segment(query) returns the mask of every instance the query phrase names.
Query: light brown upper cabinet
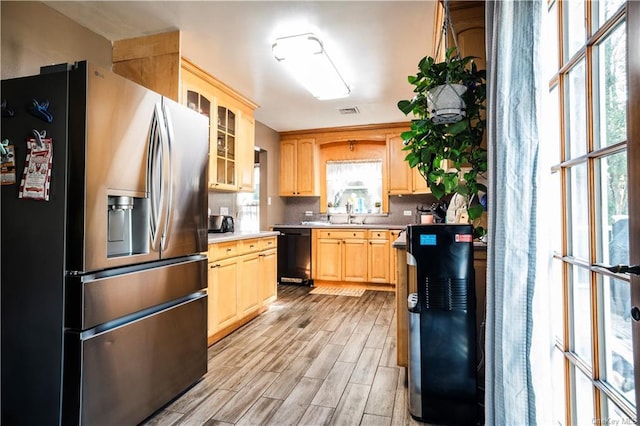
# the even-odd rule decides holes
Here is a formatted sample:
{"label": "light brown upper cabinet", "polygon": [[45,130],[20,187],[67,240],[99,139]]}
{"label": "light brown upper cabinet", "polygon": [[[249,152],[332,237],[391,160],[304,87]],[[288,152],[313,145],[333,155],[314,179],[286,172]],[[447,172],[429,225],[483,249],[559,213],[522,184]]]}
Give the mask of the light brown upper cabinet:
{"label": "light brown upper cabinet", "polygon": [[118,41],[113,43],[113,70],[117,73],[195,110],[210,118],[209,189],[229,191],[253,191],[253,171],[255,139],[255,123],[253,115],[257,105],[187,59],[181,56],[180,47],[180,31],[165,33]]}
{"label": "light brown upper cabinet", "polygon": [[425,180],[420,174],[416,168],[411,169],[405,159],[407,152],[403,150],[404,145],[403,140],[398,133],[387,135],[388,163],[389,170],[388,177],[388,191],[389,195],[408,194],[426,194],[431,192],[428,187]]}
{"label": "light brown upper cabinet", "polygon": [[319,196],[318,161],[318,157],[317,146],[315,140],[311,138],[299,139],[281,140],[280,159],[280,196]]}

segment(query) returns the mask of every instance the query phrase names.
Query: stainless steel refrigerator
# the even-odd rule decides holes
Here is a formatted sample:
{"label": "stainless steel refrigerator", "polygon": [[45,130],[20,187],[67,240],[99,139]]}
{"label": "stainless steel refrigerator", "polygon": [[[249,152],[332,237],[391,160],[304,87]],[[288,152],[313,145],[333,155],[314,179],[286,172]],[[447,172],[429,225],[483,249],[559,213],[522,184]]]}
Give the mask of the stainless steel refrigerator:
{"label": "stainless steel refrigerator", "polygon": [[[117,75],[86,62],[42,68],[39,75],[2,81],[3,110],[1,136],[14,147],[17,183],[1,186],[1,423],[6,424],[137,424],[198,380],[206,372],[207,276],[205,251],[207,243],[207,197],[208,123],[205,117]],[[45,131],[53,149],[48,201],[19,198],[20,181],[25,172],[26,141],[34,130]],[[48,104],[44,114],[33,107]]]}

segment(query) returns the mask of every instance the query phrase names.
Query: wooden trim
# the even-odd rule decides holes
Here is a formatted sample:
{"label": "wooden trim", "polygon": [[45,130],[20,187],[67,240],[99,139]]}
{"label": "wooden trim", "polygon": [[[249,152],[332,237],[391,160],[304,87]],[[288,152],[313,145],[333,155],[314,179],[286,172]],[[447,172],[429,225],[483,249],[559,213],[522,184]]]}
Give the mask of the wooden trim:
{"label": "wooden trim", "polygon": [[[435,7],[432,41],[432,47],[431,56],[438,60],[443,60],[445,55],[444,49],[444,45],[441,46],[440,53],[439,57],[436,58],[439,40],[442,36],[442,28],[444,21],[444,9],[442,1],[438,1]],[[446,40],[442,40],[443,45]]]}
{"label": "wooden trim", "polygon": [[[627,1],[627,60],[628,96],[627,105],[628,109],[627,124],[627,134],[628,146],[627,151],[628,173],[628,196],[630,248],[630,264],[636,264],[640,263],[640,216],[640,170],[637,166],[640,162],[640,57],[637,53],[640,49],[640,2],[634,1]],[[640,420],[640,348],[640,322],[632,320],[632,332],[634,355],[636,418]],[[631,306],[640,306],[640,276],[631,275]]]}
{"label": "wooden trim", "polygon": [[362,289],[369,290],[382,291],[395,292],[396,289],[394,285],[386,283],[385,284],[379,283],[371,283],[367,282],[359,283],[347,281],[336,281],[314,280],[314,287],[324,287],[335,288],[337,287],[347,289]]}
{"label": "wooden trim", "polygon": [[181,63],[182,68],[190,72],[214,86],[227,95],[238,101],[248,108],[253,112],[259,105],[245,96],[241,94],[197,65],[187,58],[183,57],[182,56]]}
{"label": "wooden trim", "polygon": [[408,367],[408,309],[407,305],[408,293],[407,252],[405,248],[396,248],[397,261],[396,268],[396,340],[397,362],[398,366]]}
{"label": "wooden trim", "polygon": [[388,123],[365,125],[337,127],[318,129],[310,129],[282,132],[280,134],[281,139],[298,139],[302,137],[315,137],[316,143],[321,144],[333,142],[342,142],[352,140],[373,140],[386,141],[386,135],[389,133],[398,133],[410,129],[410,122],[397,122],[395,123]]}
{"label": "wooden trim", "polygon": [[116,41],[113,43],[112,56],[112,62],[117,62],[134,59],[137,59],[174,53],[180,54],[181,46],[181,42],[180,31],[174,31],[163,33]]}

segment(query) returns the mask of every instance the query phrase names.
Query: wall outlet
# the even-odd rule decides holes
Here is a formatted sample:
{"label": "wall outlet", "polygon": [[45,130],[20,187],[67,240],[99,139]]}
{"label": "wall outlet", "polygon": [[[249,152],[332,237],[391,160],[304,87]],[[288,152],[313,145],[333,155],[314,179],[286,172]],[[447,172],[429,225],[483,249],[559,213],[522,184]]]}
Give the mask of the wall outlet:
{"label": "wall outlet", "polygon": [[412,216],[412,214],[413,214],[411,210],[404,210],[403,212],[404,216]]}
{"label": "wall outlet", "polygon": [[227,215],[229,214],[229,210],[228,207],[220,207],[220,215]]}
{"label": "wall outlet", "polygon": [[271,197],[267,197],[267,205],[269,205],[270,207],[271,203]]}
{"label": "wall outlet", "polygon": [[305,211],[305,215],[306,217],[310,217],[313,216],[313,212],[311,211]]}

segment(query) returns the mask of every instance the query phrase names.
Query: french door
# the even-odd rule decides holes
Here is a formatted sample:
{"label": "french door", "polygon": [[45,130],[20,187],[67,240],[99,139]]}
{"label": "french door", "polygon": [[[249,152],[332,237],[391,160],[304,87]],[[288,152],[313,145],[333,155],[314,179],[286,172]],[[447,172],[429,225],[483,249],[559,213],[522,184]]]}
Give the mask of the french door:
{"label": "french door", "polygon": [[632,306],[640,306],[640,281],[637,276],[622,272],[612,272],[603,266],[640,264],[640,174],[633,166],[640,164],[640,12],[640,2],[619,0],[551,0],[548,5],[544,34],[550,38],[542,45],[551,48],[543,54],[549,60],[545,69],[548,86],[544,138],[553,193],[549,198],[552,221],[553,270],[550,285],[553,295],[552,320],[555,343],[553,362],[554,394],[554,419],[557,424],[576,425],[605,424],[632,424],[637,418],[639,382],[638,377],[640,330],[640,310],[632,313]]}

